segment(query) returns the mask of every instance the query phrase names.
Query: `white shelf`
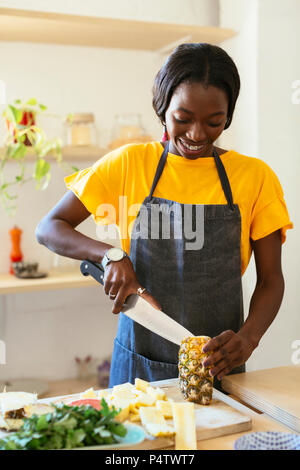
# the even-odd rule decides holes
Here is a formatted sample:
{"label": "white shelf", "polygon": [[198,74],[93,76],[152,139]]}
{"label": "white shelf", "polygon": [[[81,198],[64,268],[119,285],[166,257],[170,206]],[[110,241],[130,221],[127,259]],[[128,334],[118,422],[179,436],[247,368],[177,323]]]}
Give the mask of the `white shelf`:
{"label": "white shelf", "polygon": [[179,42],[205,42],[217,44],[236,35],[235,30],[211,26],[203,26],[153,22],[72,15],[22,10],[0,7],[0,41],[15,41],[54,44],[87,46],[155,51],[166,51],[171,49]]}
{"label": "white shelf", "polygon": [[50,271],[48,277],[37,279],[21,279],[9,274],[0,274],[0,294],[12,294],[16,293],[59,289],[84,287],[99,286],[99,284],[92,276],[83,276],[79,270],[69,270],[71,271],[53,272]]}
{"label": "white shelf", "polygon": [[[95,161],[103,156],[110,151],[109,149],[105,149],[95,146],[64,146],[62,152],[63,160],[71,162],[82,161],[86,160],[89,161]],[[29,146],[28,151],[25,157],[25,161],[33,161],[36,159],[36,155]],[[0,150],[0,159],[4,157],[5,152],[5,148],[3,146]],[[54,160],[54,157],[50,154],[45,157],[46,161],[47,159]],[[11,159],[10,162],[14,162],[16,160]]]}

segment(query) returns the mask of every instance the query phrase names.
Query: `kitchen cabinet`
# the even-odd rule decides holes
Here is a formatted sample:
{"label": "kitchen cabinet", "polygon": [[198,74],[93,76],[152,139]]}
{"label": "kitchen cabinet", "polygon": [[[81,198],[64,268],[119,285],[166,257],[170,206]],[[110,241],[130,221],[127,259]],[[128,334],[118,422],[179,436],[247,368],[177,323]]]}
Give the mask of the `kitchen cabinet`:
{"label": "kitchen cabinet", "polygon": [[202,26],[120,19],[83,16],[66,14],[5,8],[0,7],[0,40],[7,41],[20,41],[53,44],[73,45],[110,48],[144,50],[156,52],[167,52],[181,42],[206,42],[217,44],[232,37],[236,34],[232,29],[222,28],[214,26]]}

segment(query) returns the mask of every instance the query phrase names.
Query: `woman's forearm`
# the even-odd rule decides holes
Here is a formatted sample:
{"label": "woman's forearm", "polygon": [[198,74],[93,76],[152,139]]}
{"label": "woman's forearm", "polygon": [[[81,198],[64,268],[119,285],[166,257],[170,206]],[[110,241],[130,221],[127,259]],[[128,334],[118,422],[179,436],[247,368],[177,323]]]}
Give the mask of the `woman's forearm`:
{"label": "woman's forearm", "polygon": [[50,221],[42,221],[37,227],[35,232],[38,242],[45,246],[52,251],[63,256],[79,260],[88,259],[95,262],[100,262],[108,249],[113,246],[93,239],[88,237],[74,229],[72,226],[63,220],[59,219],[53,219]]}
{"label": "woman's forearm", "polygon": [[249,314],[239,333],[246,337],[250,340],[254,347],[257,347],[261,338],[267,330],[275,318],[279,310],[283,298],[284,290],[284,280],[282,276],[275,276],[257,284],[251,299],[249,310]]}

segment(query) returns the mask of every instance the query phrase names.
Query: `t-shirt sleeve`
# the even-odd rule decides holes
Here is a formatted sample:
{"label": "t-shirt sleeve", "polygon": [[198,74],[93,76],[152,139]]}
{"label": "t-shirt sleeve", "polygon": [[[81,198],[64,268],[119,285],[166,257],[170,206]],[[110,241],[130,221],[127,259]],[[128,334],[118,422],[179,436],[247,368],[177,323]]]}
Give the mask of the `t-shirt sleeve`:
{"label": "t-shirt sleeve", "polygon": [[282,242],[283,244],[286,239],[286,230],[293,228],[293,224],[290,219],[285,201],[283,191],[280,183],[276,175],[268,165],[264,164],[262,181],[259,193],[253,207],[251,220],[250,235],[253,240],[257,240],[266,236],[280,229]]}
{"label": "t-shirt sleeve", "polygon": [[75,194],[93,216],[94,220],[97,224],[105,225],[114,224],[118,225],[119,219],[119,198],[123,195],[124,185],[124,181],[126,177],[126,157],[127,153],[125,148],[121,148],[108,153],[97,161],[90,167],[79,171],[64,178],[67,188]]}

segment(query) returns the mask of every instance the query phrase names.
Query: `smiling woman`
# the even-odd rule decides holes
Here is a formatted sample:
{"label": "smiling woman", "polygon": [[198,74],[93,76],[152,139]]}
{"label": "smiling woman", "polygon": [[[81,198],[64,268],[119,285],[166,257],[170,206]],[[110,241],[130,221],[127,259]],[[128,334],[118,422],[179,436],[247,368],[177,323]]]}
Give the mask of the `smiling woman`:
{"label": "smiling woman", "polygon": [[197,158],[201,156],[213,156],[213,143],[231,123],[240,88],[240,80],[237,68],[231,58],[219,47],[208,44],[183,44],[176,49],[167,60],[156,76],[153,88],[153,107],[160,120],[165,127],[170,141],[170,151],[175,154],[184,156],[188,158]]}
{"label": "smiling woman", "polygon": [[[73,258],[101,262],[104,269],[104,291],[113,301],[112,313],[120,313],[127,296],[137,294],[181,324],[195,335],[210,337],[204,352],[211,352],[199,367],[209,368],[209,373],[215,377],[214,387],[221,388],[219,380],[226,374],[245,371],[245,364],[278,312],[283,295],[284,283],[281,267],[281,246],[286,237],[286,230],[292,227],[279,180],[270,167],[259,159],[243,155],[232,149],[226,150],[215,147],[214,142],[231,123],[240,87],[239,74],[233,61],[224,50],[216,46],[198,43],[182,45],[176,48],[156,76],[153,91],[153,108],[165,128],[167,141],[127,145],[111,152],[87,168],[64,178],[69,191],[40,223],[36,232],[38,240],[56,253]],[[178,377],[178,346],[151,332],[121,313],[111,366],[110,387],[139,378],[149,381]],[[103,205],[113,206],[121,236],[122,250],[85,236],[74,228],[92,214],[96,223],[106,225],[113,223],[103,209]],[[255,255],[257,282],[251,301],[248,317],[244,320],[241,278],[247,267],[253,250]],[[196,236],[203,233],[203,244],[186,243],[189,239],[184,230],[179,233],[178,227],[185,227],[185,214],[191,214],[191,225]],[[186,361],[186,374],[192,381],[185,384],[186,389],[200,385],[201,374],[193,374],[194,360]],[[141,230],[141,211],[145,217],[146,230]],[[164,214],[172,214],[166,220]],[[169,230],[164,230],[165,221]]]}

